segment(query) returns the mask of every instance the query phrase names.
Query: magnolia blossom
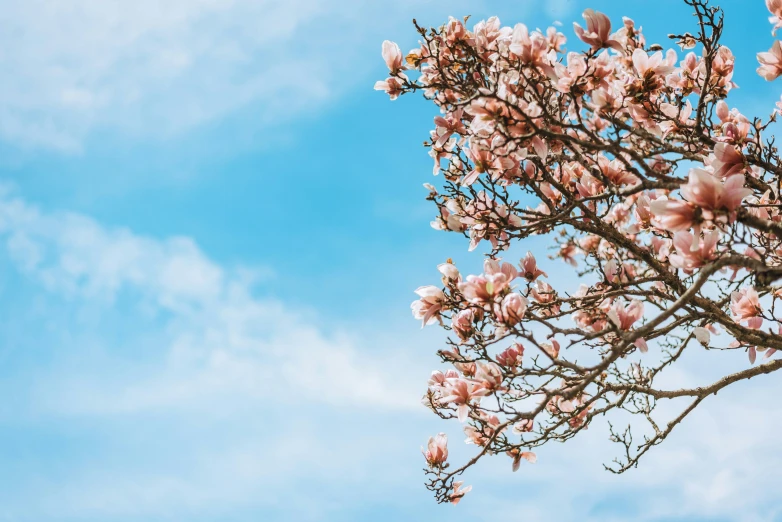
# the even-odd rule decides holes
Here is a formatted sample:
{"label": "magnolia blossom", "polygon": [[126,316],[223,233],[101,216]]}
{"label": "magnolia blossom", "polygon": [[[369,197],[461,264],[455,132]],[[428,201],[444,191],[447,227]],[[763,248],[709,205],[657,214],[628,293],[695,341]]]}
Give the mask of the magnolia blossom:
{"label": "magnolia blossom", "polygon": [[672,200],[665,197],[661,197],[650,202],[650,209],[654,217],[652,223],[661,228],[667,231],[674,232],[684,231],[690,229],[694,223],[695,215],[695,207],[686,201],[676,200]]}
{"label": "magnolia blossom", "polygon": [[774,80],[782,74],[782,49],[780,41],[775,41],[769,51],[757,53],[758,62],[762,65],[756,69],[758,74],[768,81]]}
{"label": "magnolia blossom", "polygon": [[513,472],[517,471],[520,467],[520,463],[522,459],[526,460],[531,463],[537,462],[537,457],[535,453],[527,451],[522,451],[517,448],[508,451],[507,455],[511,457],[513,460],[512,468]]}
{"label": "magnolia blossom", "polygon": [[512,368],[521,365],[524,349],[521,344],[517,343],[497,355],[496,359],[499,364],[503,366]]}
{"label": "magnolia blossom", "polygon": [[583,13],[583,17],[586,22],[587,28],[585,29],[578,24],[574,22],[573,26],[576,34],[581,40],[597,49],[604,47],[610,47],[621,51],[622,47],[621,43],[611,37],[610,33],[611,29],[611,23],[609,18],[604,14],[587,8]]}
{"label": "magnolia blossom", "polygon": [[442,467],[445,463],[448,457],[447,436],[445,433],[439,433],[437,436],[429,438],[426,449],[421,449],[422,452],[427,462],[430,467]]}
{"label": "magnolia blossom", "polygon": [[529,281],[535,281],[540,275],[547,277],[546,273],[538,268],[536,260],[534,256],[531,252],[527,252],[525,258],[521,261],[520,266],[522,270],[520,275]]}
{"label": "magnolia blossom", "polygon": [[374,85],[375,90],[383,91],[388,94],[391,100],[396,100],[403,91],[403,85],[402,81],[398,78],[394,77],[390,77],[385,80],[381,81],[377,81]]}
{"label": "magnolia blossom", "polygon": [[758,329],[762,326],[763,320],[762,316],[763,310],[759,301],[759,296],[756,290],[751,287],[745,287],[738,291],[731,294],[731,300],[730,309],[734,320],[738,323],[746,320],[748,328]]}
{"label": "magnolia blossom", "polygon": [[744,168],[744,160],[743,156],[733,145],[726,143],[717,143],[714,148],[714,153],[715,159],[711,162],[714,169],[714,176],[718,178],[723,179],[733,174],[740,173]]}
{"label": "magnolia blossom", "polygon": [[498,319],[509,326],[513,326],[522,320],[528,307],[528,302],[526,298],[517,293],[510,293],[504,298],[498,311]]}
{"label": "magnolia blossom", "polygon": [[[613,324],[621,330],[627,331],[631,329],[632,325],[636,322],[643,316],[644,306],[642,302],[637,300],[633,300],[626,305],[617,301],[612,306],[607,315]],[[637,338],[633,343],[645,354],[648,349],[647,344],[644,338]]]}
{"label": "magnolia blossom", "polygon": [[458,418],[460,422],[465,422],[469,414],[470,406],[470,402],[475,399],[479,399],[488,394],[488,390],[480,385],[464,379],[456,379],[447,383],[441,402],[445,404],[450,403],[456,405]]}
{"label": "magnolia blossom", "polygon": [[382,43],[382,55],[392,75],[398,73],[404,68],[402,54],[397,44],[387,40]]}
{"label": "magnolia blossom", "polygon": [[773,24],[772,32],[772,36],[775,35],[777,29],[782,27],[782,0],[766,0],[766,6],[772,15],[769,18],[769,22]]}
{"label": "magnolia blossom", "polygon": [[[678,232],[674,235],[673,244],[677,253],[669,256],[671,266],[682,269],[687,273],[691,273],[695,268],[699,268],[716,258],[716,247],[720,237],[719,232],[715,230],[703,235],[702,240],[699,236],[695,236],[689,232]],[[697,245],[695,249],[691,248],[693,244]]]}
{"label": "magnolia blossom", "polygon": [[464,495],[472,490],[472,486],[467,486],[462,489],[463,481],[455,481],[453,484],[453,490],[450,496],[450,502],[455,505],[459,503],[461,499]]}
{"label": "magnolia blossom", "polygon": [[452,328],[462,340],[468,340],[474,330],[474,326],[473,324],[476,318],[475,309],[465,309],[454,315],[452,319]]}
{"label": "magnolia blossom", "polygon": [[717,178],[706,170],[695,168],[690,171],[688,182],[681,190],[682,195],[690,202],[705,209],[712,210],[724,209],[733,212],[741,203],[744,198],[753,192],[750,188],[744,188],[745,178],[742,174],[731,176],[723,183]]}
{"label": "magnolia blossom", "polygon": [[444,304],[445,299],[445,295],[439,288],[432,286],[421,286],[414,292],[419,295],[420,299],[412,303],[411,306],[414,318],[422,320],[422,327],[428,324],[433,324],[437,322]]}

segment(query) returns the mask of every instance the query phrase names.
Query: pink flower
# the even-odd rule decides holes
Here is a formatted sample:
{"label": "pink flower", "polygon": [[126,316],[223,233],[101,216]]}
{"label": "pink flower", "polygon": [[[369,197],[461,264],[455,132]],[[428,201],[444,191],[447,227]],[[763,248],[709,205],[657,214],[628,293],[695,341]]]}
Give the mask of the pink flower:
{"label": "pink flower", "polygon": [[495,415],[481,414],[481,418],[486,424],[481,426],[480,429],[469,425],[465,426],[464,431],[467,436],[465,443],[470,444],[474,444],[478,446],[484,446],[488,443],[490,438],[494,435],[496,429],[500,424],[499,418]]}
{"label": "pink flower", "polygon": [[545,314],[550,315],[559,313],[560,307],[556,305],[557,295],[553,288],[547,283],[541,280],[537,280],[536,286],[531,289],[530,294],[537,302],[543,305],[548,305],[548,308],[544,312]]}
{"label": "pink flower", "polygon": [[684,231],[689,229],[693,223],[695,212],[695,208],[687,202],[679,200],[672,200],[665,197],[660,197],[650,202],[649,206],[651,211],[654,216],[653,224],[658,227],[671,232]]}
{"label": "pink flower", "polygon": [[780,41],[775,41],[769,51],[757,53],[758,62],[762,65],[757,69],[757,73],[767,81],[771,81],[782,75],[782,48],[780,45]]}
{"label": "pink flower", "polygon": [[745,179],[743,175],[732,175],[723,183],[707,171],[699,168],[692,168],[690,172],[688,182],[681,190],[683,197],[692,203],[704,209],[711,210],[721,210],[735,211],[746,196],[751,194],[752,190],[744,187]]}
{"label": "pink flower", "polygon": [[478,362],[476,366],[476,372],[475,379],[478,383],[486,392],[486,394],[493,391],[503,389],[502,384],[504,377],[501,369],[495,362]]}
{"label": "pink flower", "polygon": [[461,278],[459,271],[456,266],[449,262],[438,265],[437,270],[442,274],[445,281],[459,281]]}
{"label": "pink flower", "polygon": [[447,383],[441,401],[443,404],[452,403],[457,406],[457,415],[460,422],[465,422],[469,414],[469,404],[473,399],[482,397],[488,394],[487,389],[470,381],[462,379],[457,379]]}
{"label": "pink flower", "polygon": [[422,320],[422,327],[426,325],[435,323],[440,316],[445,300],[445,295],[439,288],[432,286],[421,286],[414,292],[422,298],[410,304],[414,317]]}
{"label": "pink flower", "polygon": [[458,288],[469,302],[482,305],[490,302],[507,287],[509,283],[506,274],[499,272],[500,273],[489,274],[478,276],[472,275],[468,276],[466,282],[458,283]]}
{"label": "pink flower", "polygon": [[447,441],[447,435],[444,433],[439,433],[437,436],[429,438],[426,451],[422,447],[422,452],[429,466],[433,468],[441,468],[446,461],[448,456]]}
{"label": "pink flower", "polygon": [[758,329],[762,326],[763,320],[762,316],[763,310],[759,302],[759,296],[753,287],[747,287],[731,294],[731,301],[730,308],[733,315],[733,320],[738,323],[742,321],[747,321],[747,327],[753,329]]}
{"label": "pink flower", "polygon": [[570,92],[572,88],[579,80],[583,80],[583,77],[587,71],[587,63],[585,58],[581,53],[570,52],[567,56],[567,66],[558,62],[554,64],[555,73],[558,80],[556,86],[559,91],[565,93]]}
{"label": "pink flower", "polygon": [[637,300],[633,300],[627,305],[626,305],[616,300],[607,314],[610,320],[620,329],[626,331],[630,330],[633,324],[643,316],[644,307],[643,302]]}
{"label": "pink flower", "polygon": [[676,254],[672,254],[668,258],[671,264],[675,268],[681,268],[686,273],[691,274],[694,268],[699,268],[715,258],[716,256],[717,243],[720,238],[720,234],[717,230],[713,230],[703,236],[703,241],[700,237],[700,234],[694,235],[688,232],[677,232],[673,237],[673,246],[676,247]]}
{"label": "pink flower", "polygon": [[434,387],[441,387],[446,384],[448,379],[459,379],[459,374],[455,370],[449,369],[444,374],[438,370],[433,371],[427,385]]}
{"label": "pink flower", "polygon": [[514,326],[522,320],[528,307],[528,302],[526,298],[519,294],[514,292],[507,295],[503,300],[497,314],[497,319],[509,326]]}
{"label": "pink flower", "polygon": [[391,101],[397,99],[402,92],[402,88],[403,86],[402,81],[394,77],[390,77],[385,80],[376,82],[374,86],[374,90],[378,90],[386,92],[390,97]]}
{"label": "pink flower", "polygon": [[531,419],[522,419],[513,426],[512,431],[517,434],[520,434],[533,431],[534,425],[534,421]]}
{"label": "pink flower", "polygon": [[541,348],[547,355],[553,359],[558,358],[560,351],[560,345],[557,340],[553,339],[551,344],[547,343],[540,343]]}
{"label": "pink flower", "polygon": [[590,8],[585,10],[582,16],[585,19],[587,27],[585,31],[579,24],[574,22],[574,30],[579,39],[596,49],[607,47],[622,51],[621,43],[610,37],[611,24],[610,20],[605,14],[595,11]]}
{"label": "pink flower", "polygon": [[509,368],[513,368],[521,365],[524,349],[522,345],[517,343],[498,354],[496,357],[497,362],[502,366]]}
{"label": "pink flower", "polygon": [[488,275],[493,275],[499,273],[501,273],[505,275],[509,283],[518,277],[518,272],[514,266],[510,263],[504,263],[499,259],[486,259],[484,262],[484,273]]}
{"label": "pink flower", "polygon": [[443,117],[441,116],[434,117],[434,122],[436,126],[436,133],[438,137],[436,144],[437,147],[442,147],[454,133],[462,135],[467,134],[467,130],[462,122],[463,109],[459,108],[454,112]]}
{"label": "pink flower", "polygon": [[520,266],[522,270],[521,276],[531,282],[536,280],[541,275],[547,278],[547,274],[543,270],[538,269],[535,257],[529,250],[524,259],[521,261]]}
{"label": "pink flower", "polygon": [[766,0],[766,6],[770,13],[773,15],[768,18],[770,23],[774,24],[774,27],[772,29],[772,35],[775,35],[777,29],[782,27],[782,0]]}
{"label": "pink flower", "polygon": [[[636,300],[632,300],[628,305],[615,301],[611,308],[607,314],[608,318],[619,328],[625,331],[629,331],[634,323],[640,319],[643,315],[643,311],[644,307],[643,302]],[[647,344],[644,338],[638,338],[633,343],[640,349],[642,353],[646,353],[648,350]]]}
{"label": "pink flower", "polygon": [[547,56],[549,44],[545,37],[540,32],[536,31],[530,34],[527,27],[523,24],[519,23],[514,27],[511,38],[509,49],[512,53],[519,57],[522,62],[536,65],[548,76],[553,75],[553,69],[549,63]]}
{"label": "pink flower", "polygon": [[526,460],[531,463],[535,463],[537,460],[536,454],[532,452],[522,451],[516,447],[511,450],[506,452],[508,456],[512,457],[513,461],[512,470],[514,472],[518,470],[522,459]]}
{"label": "pink flower", "polygon": [[403,63],[403,58],[400,49],[396,43],[387,40],[382,43],[382,56],[391,73],[392,74],[396,74],[404,68]]}
{"label": "pink flower", "polygon": [[464,488],[462,488],[463,481],[455,481],[453,484],[453,492],[451,493],[449,498],[451,503],[455,505],[458,504],[464,495],[472,490],[472,486],[468,486]]}
{"label": "pink flower", "polygon": [[711,164],[714,169],[714,176],[721,179],[725,179],[727,177],[740,172],[744,169],[744,159],[741,153],[737,151],[734,146],[726,143],[718,143],[714,148],[714,159]]}
{"label": "pink flower", "polygon": [[469,339],[474,330],[473,324],[475,317],[475,313],[473,309],[464,309],[452,317],[452,328],[463,341]]}
{"label": "pink flower", "polygon": [[651,77],[658,75],[662,76],[672,72],[675,68],[673,64],[675,62],[675,52],[669,49],[669,53],[673,52],[673,56],[669,55],[664,59],[661,51],[657,51],[650,56],[641,49],[634,49],[632,56],[632,61],[637,74],[640,78]]}
{"label": "pink flower", "polygon": [[686,273],[692,273],[693,269],[698,268],[703,266],[716,257],[716,246],[721,236],[717,230],[704,234],[702,241],[699,236],[695,236],[689,232],[681,231],[674,234],[673,244],[676,249],[676,253],[669,256],[671,266],[682,269]]}

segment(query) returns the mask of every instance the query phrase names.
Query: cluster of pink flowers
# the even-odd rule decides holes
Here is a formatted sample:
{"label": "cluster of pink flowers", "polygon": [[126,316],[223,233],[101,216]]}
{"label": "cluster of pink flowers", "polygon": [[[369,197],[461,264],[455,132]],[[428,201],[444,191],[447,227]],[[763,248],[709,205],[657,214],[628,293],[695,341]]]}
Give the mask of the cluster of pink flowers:
{"label": "cluster of pink flowers", "polygon": [[[481,447],[481,455],[506,454],[516,471],[521,460],[536,461],[534,449],[551,440],[566,440],[589,425],[593,417],[615,408],[638,409],[643,397],[655,394],[653,379],[688,349],[715,348],[710,336],[724,330],[730,338],[721,349],[745,350],[754,364],[757,350],[770,356],[782,346],[778,333],[782,325],[772,309],[782,293],[774,284],[782,277],[781,158],[763,137],[770,122],[746,117],[726,102],[734,84],[734,54],[719,42],[723,20],[706,0],[692,0],[700,19],[698,33],[672,36],[685,54],[648,45],[640,27],[626,17],[615,31],[608,16],[590,9],[583,13],[585,27],[574,23],[577,51],[566,51],[567,37],[553,26],[544,32],[519,24],[507,28],[495,17],[469,27],[456,18],[433,30],[420,29],[422,44],[404,55],[395,43],[384,41],[381,51],[390,75],[374,86],[392,98],[419,91],[439,108],[427,145],[443,187],[426,184],[429,199],[438,206],[433,228],[467,236],[470,250],[483,246],[489,251],[482,273],[464,276],[450,260],[438,267],[443,285],[420,287],[411,311],[423,325],[437,324],[454,335],[439,356],[454,368],[433,373],[423,402],[440,416],[463,422],[468,442]],[[431,440],[424,453],[433,478],[428,484],[440,501],[458,502],[468,490],[453,480],[470,465],[447,472],[444,434]],[[574,268],[580,287],[567,290],[568,276],[548,277],[532,253],[512,264],[504,253],[515,242],[537,236],[553,241],[553,258]],[[770,81],[782,74],[782,49],[777,41],[768,53],[758,53],[760,75]],[[782,0],[766,0],[774,30],[782,26]],[[636,462],[628,449],[625,470]]]}

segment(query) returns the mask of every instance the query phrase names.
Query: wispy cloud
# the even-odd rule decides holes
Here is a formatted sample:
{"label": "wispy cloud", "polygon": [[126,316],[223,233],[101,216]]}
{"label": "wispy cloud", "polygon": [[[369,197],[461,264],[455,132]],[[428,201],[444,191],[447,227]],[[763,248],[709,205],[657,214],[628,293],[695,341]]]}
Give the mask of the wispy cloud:
{"label": "wispy cloud", "polygon": [[119,128],[137,134],[164,136],[198,124],[264,97],[266,110],[317,103],[328,94],[331,74],[322,54],[310,54],[300,40],[318,27],[312,23],[330,13],[339,17],[339,12],[322,0],[294,0],[283,2],[268,0],[176,0],[162,3],[154,1],[86,0],[64,3],[53,0],[33,0],[5,6],[0,16],[4,30],[0,40],[0,70],[7,79],[0,89],[0,133],[7,139],[26,145],[76,149],[86,134],[96,128]]}
{"label": "wispy cloud", "polygon": [[0,233],[4,233],[9,254],[29,276],[39,281],[49,291],[109,307],[124,295],[131,295],[131,309],[142,309],[148,314],[165,316],[164,324],[169,343],[158,349],[168,354],[168,365],[152,382],[101,382],[109,388],[74,400],[69,391],[82,387],[75,383],[54,395],[63,401],[63,407],[79,410],[128,411],[158,406],[169,406],[217,393],[236,393],[260,401],[275,389],[274,394],[319,402],[359,404],[406,409],[417,406],[415,395],[405,395],[383,372],[384,362],[367,358],[355,349],[359,341],[343,328],[322,329],[314,310],[295,310],[274,299],[257,297],[253,291],[257,278],[263,277],[265,269],[228,268],[211,261],[190,238],[178,237],[161,240],[140,236],[124,228],[107,229],[88,217],[75,214],[46,214],[6,191],[0,202]]}
{"label": "wispy cloud", "polygon": [[[158,239],[136,235],[131,230],[106,228],[84,215],[44,212],[5,189],[0,197],[0,238],[9,257],[47,304],[45,315],[49,328],[40,329],[21,309],[15,316],[39,350],[48,345],[63,356],[60,364],[34,369],[14,379],[13,387],[19,399],[1,415],[7,425],[25,418],[48,419],[50,436],[56,437],[61,427],[76,422],[107,433],[93,449],[102,458],[67,469],[65,482],[38,485],[40,517],[66,513],[75,518],[207,511],[213,501],[223,513],[242,506],[274,505],[273,496],[261,495],[263,490],[276,491],[298,477],[353,468],[349,483],[367,471],[378,437],[368,438],[366,429],[354,430],[357,414],[376,421],[386,415],[421,412],[417,379],[406,370],[411,351],[368,351],[369,340],[350,333],[345,325],[324,325],[314,310],[297,308],[261,295],[266,269],[229,268],[213,261],[189,238]],[[133,440],[125,425],[161,432],[151,447]],[[105,453],[117,445],[135,447],[138,453],[118,461]],[[90,331],[71,319],[74,310],[95,316]],[[187,453],[187,463],[168,461],[169,455]],[[336,421],[346,430],[330,432]]]}

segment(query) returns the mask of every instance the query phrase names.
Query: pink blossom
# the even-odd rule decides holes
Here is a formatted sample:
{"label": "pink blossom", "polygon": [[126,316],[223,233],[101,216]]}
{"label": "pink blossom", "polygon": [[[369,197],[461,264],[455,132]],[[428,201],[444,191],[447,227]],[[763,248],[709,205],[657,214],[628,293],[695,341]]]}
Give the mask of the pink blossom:
{"label": "pink blossom", "polygon": [[538,268],[536,260],[533,254],[528,251],[524,259],[521,261],[520,266],[522,270],[521,275],[526,279],[531,282],[535,281],[540,275],[547,277],[546,273]]}
{"label": "pink blossom", "polygon": [[459,271],[456,266],[449,262],[441,264],[436,267],[440,273],[444,276],[444,280],[449,281],[459,281],[461,278]]}
{"label": "pink blossom", "polygon": [[[687,273],[692,273],[693,269],[702,267],[716,257],[716,246],[720,237],[719,231],[714,230],[704,235],[702,241],[699,236],[695,236],[689,232],[681,231],[674,234],[673,243],[677,253],[669,256],[671,266],[682,269]],[[693,250],[693,245],[697,246]]]}
{"label": "pink blossom", "polygon": [[382,43],[382,56],[391,73],[392,74],[396,74],[404,68],[403,63],[403,57],[398,45],[395,43],[387,40]]}
{"label": "pink blossom", "polygon": [[739,323],[743,321],[747,321],[747,327],[753,329],[758,329],[762,326],[763,320],[762,316],[763,310],[759,302],[759,296],[753,287],[746,287],[731,294],[731,302],[730,307],[734,322]]}
{"label": "pink blossom", "polygon": [[567,64],[566,66],[558,62],[554,64],[555,74],[558,79],[557,84],[557,89],[561,92],[566,93],[570,92],[573,86],[580,80],[582,80],[587,71],[587,63],[585,57],[579,53],[571,52],[567,56]]}
{"label": "pink blossom", "polygon": [[653,224],[658,227],[671,232],[683,231],[687,230],[692,226],[695,216],[695,209],[689,202],[661,197],[650,202],[650,209],[654,217]]}
{"label": "pink blossom", "polygon": [[[551,305],[557,301],[557,295],[553,288],[546,282],[538,280],[535,287],[531,288],[530,295],[539,303],[545,305]],[[559,306],[550,306],[548,310],[551,313],[555,314],[559,312]]]}
{"label": "pink blossom", "polygon": [[444,433],[439,433],[437,436],[429,438],[426,451],[422,447],[422,452],[429,466],[433,468],[441,468],[446,461],[448,456],[447,441],[447,435]]}
{"label": "pink blossom", "polygon": [[396,100],[402,92],[402,88],[403,86],[402,81],[394,77],[390,77],[383,81],[377,81],[374,86],[374,89],[377,90],[386,92],[389,96],[391,100]]}
{"label": "pink blossom", "polygon": [[502,366],[512,368],[521,365],[524,349],[522,345],[516,342],[514,345],[508,348],[496,356],[497,362]]}
{"label": "pink blossom", "polygon": [[541,348],[547,355],[553,359],[559,358],[560,349],[560,345],[558,341],[553,338],[551,343],[541,343]]}
{"label": "pink blossom", "polygon": [[536,454],[532,452],[526,451],[522,451],[517,448],[513,448],[505,453],[513,459],[512,469],[514,472],[518,470],[522,459],[526,460],[531,463],[535,463],[537,460]]}
{"label": "pink blossom", "polygon": [[746,196],[752,193],[752,189],[744,188],[745,179],[743,175],[732,175],[723,183],[708,171],[694,167],[690,172],[688,183],[681,190],[682,195],[690,202],[704,209],[713,210],[721,209],[731,211],[736,210]]}
{"label": "pink blossom", "polygon": [[587,8],[583,13],[583,17],[586,22],[586,30],[578,24],[574,22],[574,30],[579,39],[596,49],[607,47],[622,51],[622,47],[621,43],[611,37],[610,33],[611,29],[611,23],[609,18],[604,14]]}
{"label": "pink blossom", "polygon": [[531,419],[522,419],[514,425],[512,431],[517,434],[525,433],[533,431],[534,426],[534,421]]}
{"label": "pink blossom", "polygon": [[465,309],[454,315],[452,319],[452,328],[463,341],[469,339],[474,330],[473,324],[475,317],[475,313],[473,309]]}
{"label": "pink blossom", "polygon": [[469,404],[473,399],[482,397],[488,394],[487,389],[470,381],[462,379],[458,379],[453,381],[448,382],[441,398],[441,402],[445,404],[452,403],[457,406],[457,415],[460,422],[464,422],[467,418],[469,413]]}
{"label": "pink blossom", "polygon": [[[639,77],[652,77],[656,75],[664,75],[672,72],[675,68],[673,64],[676,58],[675,54],[669,55],[664,59],[662,52],[658,51],[649,56],[646,51],[639,49],[634,49],[632,56],[632,60],[635,70]],[[669,50],[669,53],[674,51]]]}
{"label": "pink blossom", "polygon": [[497,314],[498,320],[512,327],[522,320],[528,307],[528,302],[526,298],[519,294],[514,292],[507,295],[503,300]]}
{"label": "pink blossom", "polygon": [[494,275],[500,273],[504,274],[509,283],[518,277],[518,272],[514,266],[510,263],[501,262],[501,259],[486,259],[484,262],[484,273],[488,275]]}
{"label": "pink blossom", "polygon": [[420,299],[412,303],[411,307],[414,317],[422,320],[422,327],[426,325],[435,323],[439,318],[445,302],[445,295],[439,288],[432,286],[421,286],[414,292],[419,295]]}
{"label": "pink blossom", "polygon": [[464,431],[467,436],[466,443],[469,444],[474,444],[478,446],[485,446],[494,435],[497,427],[501,424],[499,418],[495,415],[482,414],[481,418],[485,423],[485,425],[481,425],[479,429],[470,425],[465,426]]}
{"label": "pink blossom", "polygon": [[782,27],[782,0],[766,0],[766,6],[770,13],[773,15],[768,18],[770,23],[774,24],[774,27],[772,29],[772,35],[775,35],[777,29]]}
{"label": "pink blossom", "polygon": [[487,274],[480,276],[470,275],[465,282],[458,283],[458,288],[469,302],[482,305],[490,302],[508,286],[509,282],[506,274],[499,272],[492,274]]}
{"label": "pink blossom", "polygon": [[436,133],[438,137],[436,144],[437,147],[442,147],[454,133],[461,135],[467,134],[467,130],[462,122],[463,109],[461,107],[452,113],[441,116],[434,117],[434,122],[436,126]]}
{"label": "pink blossom", "polygon": [[769,51],[757,53],[758,62],[762,65],[757,69],[757,73],[767,81],[771,81],[782,75],[782,49],[780,41],[775,41]]}
{"label": "pink blossom", "polygon": [[466,493],[470,492],[472,489],[472,485],[462,488],[463,481],[455,481],[453,484],[453,491],[449,497],[451,503],[455,505],[459,503]]}
{"label": "pink blossom", "polygon": [[625,331],[629,331],[633,324],[643,316],[644,307],[643,302],[637,300],[633,300],[627,305],[618,301],[615,301],[607,315],[612,322],[620,329]]}
{"label": "pink blossom", "polygon": [[718,178],[723,179],[733,174],[740,173],[744,168],[744,159],[741,153],[737,151],[734,146],[726,143],[718,143],[714,149],[714,159],[711,164],[714,169],[714,176]]}
{"label": "pink blossom", "polygon": [[477,382],[487,393],[497,391],[503,389],[502,384],[504,377],[501,369],[495,362],[478,362],[476,365],[476,370],[475,379]]}
{"label": "pink blossom", "polygon": [[459,375],[455,370],[449,369],[444,373],[438,370],[433,371],[429,380],[428,383],[429,386],[440,387],[444,386],[448,379],[458,379]]}
{"label": "pink blossom", "polygon": [[545,37],[540,33],[536,31],[530,34],[526,25],[519,23],[513,29],[509,50],[520,58],[523,63],[534,64],[541,68],[544,73],[550,76],[553,74],[553,70],[547,58],[548,48],[548,43]]}

